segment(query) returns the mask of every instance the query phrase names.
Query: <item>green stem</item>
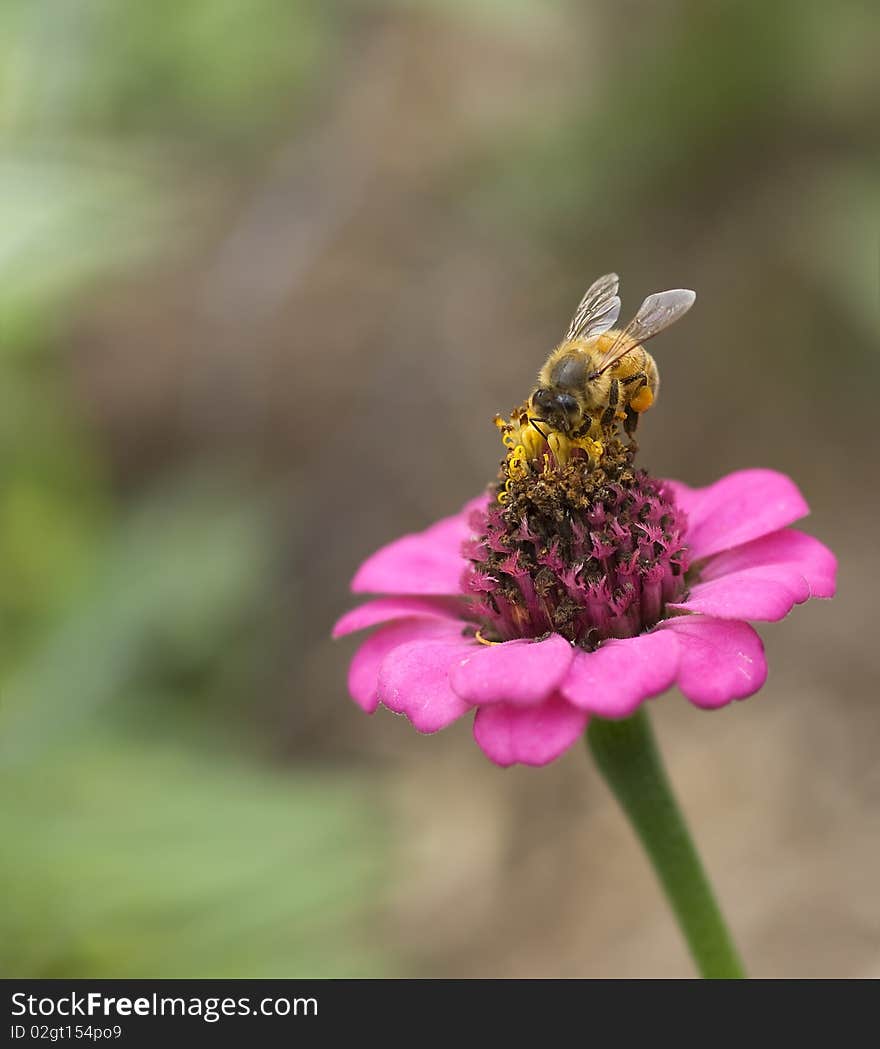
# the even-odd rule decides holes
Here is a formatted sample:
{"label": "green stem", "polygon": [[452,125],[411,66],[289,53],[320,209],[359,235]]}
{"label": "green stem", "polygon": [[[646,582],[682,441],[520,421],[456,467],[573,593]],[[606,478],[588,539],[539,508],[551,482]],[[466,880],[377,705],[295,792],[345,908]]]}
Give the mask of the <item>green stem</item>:
{"label": "green stem", "polygon": [[587,733],[588,744],[601,773],[622,806],[642,843],[660,880],[701,975],[706,978],[745,978],[745,973],[669,783],[646,711],[641,707],[633,717],[619,721],[592,718]]}

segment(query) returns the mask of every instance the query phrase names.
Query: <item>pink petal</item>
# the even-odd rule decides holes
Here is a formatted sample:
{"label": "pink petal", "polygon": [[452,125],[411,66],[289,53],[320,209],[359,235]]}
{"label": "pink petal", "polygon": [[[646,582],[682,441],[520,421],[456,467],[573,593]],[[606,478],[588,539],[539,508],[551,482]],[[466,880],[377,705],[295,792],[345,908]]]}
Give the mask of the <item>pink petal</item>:
{"label": "pink petal", "polygon": [[786,572],[784,565],[775,571],[768,569],[756,569],[732,574],[720,579],[694,585],[686,601],[670,604],[669,608],[731,620],[778,621],[788,614],[795,604],[801,603],[810,597],[809,588],[804,579],[795,572]]}
{"label": "pink petal", "polygon": [[489,493],[485,492],[467,502],[459,513],[442,519],[431,526],[422,534],[429,536],[436,543],[445,545],[459,553],[462,543],[472,534],[471,519],[472,515],[478,511],[485,511],[490,499]]}
{"label": "pink petal", "polygon": [[700,578],[704,581],[717,579],[732,573],[764,566],[786,566],[797,570],[809,586],[810,596],[826,598],[834,595],[836,587],[837,560],[834,554],[823,544],[813,537],[795,529],[785,528],[712,557],[702,569]]}
{"label": "pink petal", "polygon": [[590,713],[607,718],[623,718],[633,713],[643,700],[664,692],[675,683],[679,667],[678,639],[672,631],[656,631],[631,638],[606,641],[594,652],[578,652],[560,691],[569,702]]}
{"label": "pink petal", "polygon": [[515,640],[493,645],[476,646],[450,670],[450,683],[457,694],[465,701],[476,706],[494,703],[506,703],[514,705],[535,705],[548,698],[565,677],[574,656],[574,650],[569,642],[559,635],[554,634],[542,641]]}
{"label": "pink petal", "polygon": [[471,534],[470,518],[474,510],[488,503],[488,494],[468,502],[460,513],[444,519],[422,532],[404,536],[379,549],[362,564],[351,584],[352,591],[358,593],[419,594],[461,594],[460,581],[466,562],[461,553],[461,545]]}
{"label": "pink petal", "polygon": [[392,596],[369,601],[362,605],[349,611],[338,620],[333,629],[332,636],[336,638],[394,619],[413,616],[462,619],[462,604],[454,599],[439,597]]}
{"label": "pink petal", "polygon": [[380,701],[392,710],[406,715],[417,730],[427,733],[438,731],[468,711],[471,707],[457,696],[449,685],[448,672],[451,665],[476,643],[471,639],[459,638],[455,640],[419,640],[399,646],[389,653],[383,661],[378,674],[378,693]]}
{"label": "pink petal", "polygon": [[784,529],[710,558],[701,573],[701,582],[692,587],[687,600],[668,607],[724,618],[775,621],[787,615],[795,604],[801,603],[813,596],[831,597],[835,590],[836,558],[825,546],[812,537],[791,529]]}
{"label": "pink petal", "polygon": [[710,618],[700,615],[688,615],[666,620],[657,627],[658,632],[667,630],[675,634],[679,643],[680,662],[677,682],[680,689],[695,705],[706,708],[716,708],[734,699],[742,699],[755,693],[766,682],[767,670],[761,639],[747,623]]}
{"label": "pink petal", "polygon": [[459,624],[451,624],[444,620],[423,617],[400,620],[378,630],[364,641],[353,657],[348,674],[348,689],[354,701],[368,713],[373,713],[378,705],[377,684],[380,665],[388,654],[395,648],[405,643],[422,638],[451,637],[460,632]]}
{"label": "pink petal", "polygon": [[445,594],[461,593],[460,580],[466,563],[460,553],[435,543],[424,533],[403,537],[381,548],[363,563],[352,581],[351,590],[356,593]]}
{"label": "pink petal", "polygon": [[675,481],[666,482],[673,492],[677,503],[688,514],[687,544],[693,559],[701,559],[771,533],[806,515],[808,507],[798,489],[788,477],[775,471],[763,469],[752,469],[732,473],[706,488],[694,489]]}
{"label": "pink petal", "polygon": [[557,758],[582,735],[588,720],[588,715],[557,696],[553,696],[538,706],[522,707],[503,703],[479,708],[474,723],[474,735],[477,742],[487,756],[498,765],[506,767],[518,762],[533,766],[542,766]]}

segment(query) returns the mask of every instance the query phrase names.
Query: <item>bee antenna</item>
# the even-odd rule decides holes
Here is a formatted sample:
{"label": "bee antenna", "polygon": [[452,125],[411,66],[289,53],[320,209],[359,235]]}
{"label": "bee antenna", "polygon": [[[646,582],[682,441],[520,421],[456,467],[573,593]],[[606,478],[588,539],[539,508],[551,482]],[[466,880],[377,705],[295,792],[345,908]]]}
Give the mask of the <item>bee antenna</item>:
{"label": "bee antenna", "polygon": [[[529,416],[529,422],[536,431],[540,434],[542,438],[546,441],[548,437],[548,435],[542,431],[540,427],[538,427],[535,419]],[[546,422],[542,419],[537,421]]]}

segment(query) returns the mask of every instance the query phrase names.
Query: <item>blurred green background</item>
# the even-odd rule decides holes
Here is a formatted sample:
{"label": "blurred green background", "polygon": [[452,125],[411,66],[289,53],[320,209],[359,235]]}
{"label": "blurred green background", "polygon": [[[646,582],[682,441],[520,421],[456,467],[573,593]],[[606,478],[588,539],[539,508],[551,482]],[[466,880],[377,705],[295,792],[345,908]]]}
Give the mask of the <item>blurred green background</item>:
{"label": "blurred green background", "polygon": [[875,436],[880,240],[880,81],[876,5],[866,2],[649,2],[208,0],[1,0],[0,5],[0,422],[0,972],[6,976],[689,976],[690,964],[641,855],[578,747],[547,770],[494,770],[461,726],[424,738],[385,712],[366,719],[345,696],[345,671],[356,642],[327,640],[358,562],[379,544],[453,511],[493,477],[501,451],[490,418],[521,400],[588,282],[611,268],[621,272],[626,313],[651,290],[696,287],[697,309],[658,349],[663,395],[640,431],[644,466],[701,485],[732,469],[760,464],[791,472],[814,508],[808,526],[841,556],[841,594],[765,631],[772,676],[758,699],[707,717],[671,695],[654,706],[671,771],[754,975],[880,977],[880,757],[874,591],[879,572]]}

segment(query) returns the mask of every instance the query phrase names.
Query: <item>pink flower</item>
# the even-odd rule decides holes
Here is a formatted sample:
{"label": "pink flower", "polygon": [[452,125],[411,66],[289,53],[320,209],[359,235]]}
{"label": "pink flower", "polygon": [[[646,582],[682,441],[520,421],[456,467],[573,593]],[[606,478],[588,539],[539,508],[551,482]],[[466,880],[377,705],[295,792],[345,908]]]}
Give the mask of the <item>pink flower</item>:
{"label": "pink flower", "polygon": [[[790,478],[768,469],[735,472],[703,490],[640,476],[632,490],[606,490],[605,501],[569,524],[565,547],[533,533],[528,519],[513,533],[502,534],[497,526],[498,503],[485,494],[423,532],[398,539],[369,557],[353,579],[352,591],[382,595],[345,614],[335,626],[334,636],[379,626],[357,651],[349,671],[349,689],[356,702],[369,714],[381,703],[403,715],[421,732],[436,732],[473,709],[475,741],[496,765],[543,765],[555,759],[581,736],[591,715],[615,719],[630,716],[642,702],[676,685],[695,706],[713,709],[754,694],[765,682],[767,671],[762,642],[747,620],[776,621],[810,597],[832,597],[835,588],[836,558],[821,542],[788,526],[809,512],[802,496]],[[499,640],[486,644],[487,632]]]}

